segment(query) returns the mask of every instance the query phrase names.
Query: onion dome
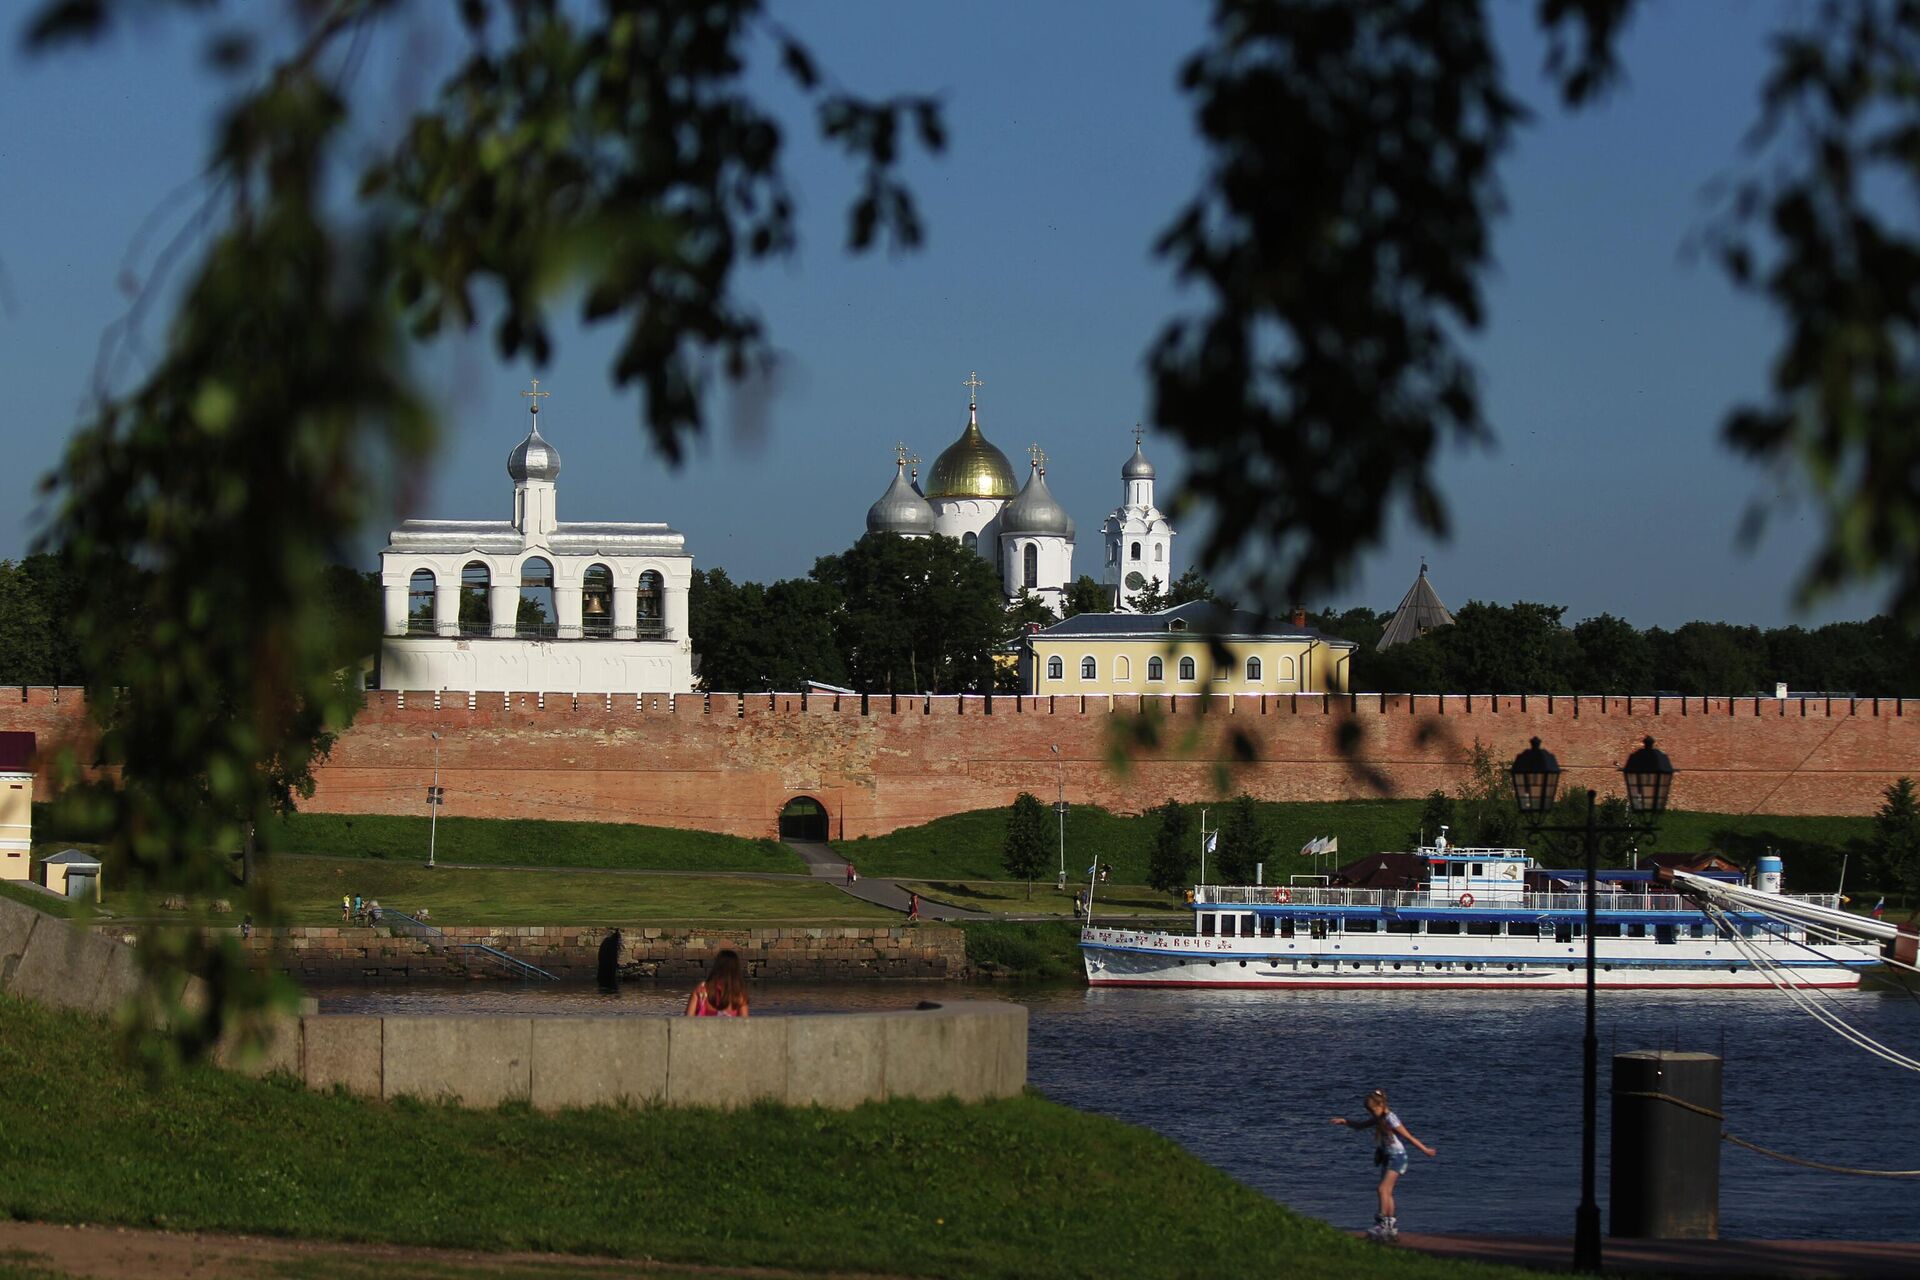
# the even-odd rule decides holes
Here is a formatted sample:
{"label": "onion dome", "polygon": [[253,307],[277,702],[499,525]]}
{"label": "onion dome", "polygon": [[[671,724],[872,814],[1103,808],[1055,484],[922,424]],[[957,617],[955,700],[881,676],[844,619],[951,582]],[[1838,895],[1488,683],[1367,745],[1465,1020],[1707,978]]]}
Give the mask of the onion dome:
{"label": "onion dome", "polygon": [[1141,450],[1140,443],[1136,438],[1136,446],[1130,459],[1124,464],[1122,473],[1123,481],[1142,480],[1153,480],[1156,475],[1155,467],[1144,456]]}
{"label": "onion dome", "polygon": [[931,499],[958,499],[967,498],[1006,499],[1014,496],[1018,488],[1012,467],[1005,454],[985,439],[977,424],[977,406],[970,405],[968,425],[960,438],[939,455],[929,473],[925,495]]}
{"label": "onion dome", "polygon": [[533,423],[528,436],[510,452],[507,467],[510,476],[516,483],[531,480],[551,482],[556,481],[561,468],[561,459],[556,449],[539,434],[536,409]]}
{"label": "onion dome", "polygon": [[905,463],[901,462],[888,489],[867,513],[867,530],[871,533],[892,533],[905,536],[927,536],[933,532],[935,514],[930,504],[908,484],[905,474]]}
{"label": "onion dome", "polygon": [[1036,464],[1025,487],[1000,512],[999,529],[1002,536],[1049,536],[1072,540],[1074,536],[1074,522],[1049,491],[1044,480],[1044,469]]}

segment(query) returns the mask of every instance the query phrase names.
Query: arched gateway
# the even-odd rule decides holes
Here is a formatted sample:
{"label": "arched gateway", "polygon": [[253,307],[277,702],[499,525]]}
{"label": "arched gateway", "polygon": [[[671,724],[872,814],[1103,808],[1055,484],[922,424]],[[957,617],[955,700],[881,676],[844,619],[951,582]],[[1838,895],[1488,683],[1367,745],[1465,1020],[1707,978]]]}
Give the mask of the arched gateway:
{"label": "arched gateway", "polygon": [[825,806],[810,796],[794,796],[782,807],[778,822],[779,837],[784,840],[788,839],[805,841],[824,842],[830,838],[829,816]]}

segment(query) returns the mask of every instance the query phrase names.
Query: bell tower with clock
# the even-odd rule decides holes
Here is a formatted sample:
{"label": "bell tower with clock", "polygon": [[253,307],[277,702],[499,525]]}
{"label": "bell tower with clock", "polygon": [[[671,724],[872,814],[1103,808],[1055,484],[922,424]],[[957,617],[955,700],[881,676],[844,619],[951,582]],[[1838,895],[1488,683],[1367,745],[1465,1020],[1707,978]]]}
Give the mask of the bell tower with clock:
{"label": "bell tower with clock", "polygon": [[1163,592],[1173,580],[1171,542],[1174,532],[1165,515],[1154,506],[1155,469],[1141,450],[1142,428],[1134,427],[1135,450],[1122,469],[1124,502],[1107,517],[1102,526],[1105,559],[1103,579],[1116,612],[1134,612],[1129,598],[1151,587]]}

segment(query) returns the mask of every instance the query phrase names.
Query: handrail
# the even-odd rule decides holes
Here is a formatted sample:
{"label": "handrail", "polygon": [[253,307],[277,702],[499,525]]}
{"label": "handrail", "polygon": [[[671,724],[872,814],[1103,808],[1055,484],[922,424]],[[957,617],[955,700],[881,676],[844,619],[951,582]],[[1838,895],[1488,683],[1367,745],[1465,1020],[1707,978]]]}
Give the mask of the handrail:
{"label": "handrail", "polygon": [[[1429,889],[1407,890],[1324,888],[1312,886],[1230,886],[1200,885],[1195,889],[1193,907],[1272,905],[1425,909],[1440,908],[1498,911],[1579,911],[1585,908],[1586,894],[1537,892],[1491,886],[1473,888],[1469,895]],[[1697,909],[1683,896],[1671,893],[1637,893],[1604,890],[1597,895],[1598,910],[1614,912],[1685,912]],[[1786,901],[1833,908],[1839,905],[1837,894],[1779,895]],[[1471,903],[1461,904],[1460,896],[1471,896]]]}
{"label": "handrail", "polygon": [[553,981],[559,981],[557,976],[539,967],[486,944],[474,942],[460,942],[449,940],[442,930],[405,913],[382,910],[383,923],[388,923],[385,917],[392,917],[393,921],[389,927],[419,937],[440,948],[477,951],[525,976],[536,976]]}

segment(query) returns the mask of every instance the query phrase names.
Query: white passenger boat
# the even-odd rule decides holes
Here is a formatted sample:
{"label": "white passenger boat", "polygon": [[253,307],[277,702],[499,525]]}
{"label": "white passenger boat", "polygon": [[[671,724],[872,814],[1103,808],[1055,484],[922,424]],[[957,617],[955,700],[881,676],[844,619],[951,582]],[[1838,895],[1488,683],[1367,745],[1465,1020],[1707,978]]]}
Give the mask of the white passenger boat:
{"label": "white passenger boat", "polygon": [[[1317,883],[1284,886],[1195,886],[1193,934],[1087,927],[1080,941],[1090,985],[1255,988],[1572,988],[1585,986],[1585,873],[1538,868],[1522,849],[1421,848],[1429,866],[1427,884],[1415,890],[1336,888]],[[1879,947],[1760,910],[1708,911],[1654,881],[1654,872],[1602,870],[1597,880],[1596,981],[1607,988],[1851,987],[1881,959]],[[1756,901],[1838,908],[1839,896],[1781,894],[1779,859],[1762,859]]]}

